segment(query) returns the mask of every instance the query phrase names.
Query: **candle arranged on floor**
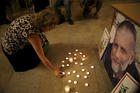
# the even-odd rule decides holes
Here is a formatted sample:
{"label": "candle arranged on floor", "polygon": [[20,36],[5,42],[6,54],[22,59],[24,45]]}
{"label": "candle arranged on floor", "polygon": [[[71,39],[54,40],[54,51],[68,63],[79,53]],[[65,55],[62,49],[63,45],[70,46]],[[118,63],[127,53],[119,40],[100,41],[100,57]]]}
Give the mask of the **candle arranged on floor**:
{"label": "candle arranged on floor", "polygon": [[70,92],[70,86],[66,85],[64,88],[65,92],[68,93]]}
{"label": "candle arranged on floor", "polygon": [[[86,82],[89,82],[86,80],[89,80],[91,75],[89,74],[91,74],[90,69],[94,69],[95,67],[92,65],[89,66],[87,61],[88,55],[83,52],[78,49],[73,50],[75,51],[69,51],[65,57],[63,58],[66,58],[62,61],[61,62],[61,67],[66,68],[64,69],[68,71],[64,72],[62,72],[63,75],[67,74],[66,75],[64,78],[66,79],[66,86],[64,87],[65,91],[65,93],[82,93],[78,90],[76,90],[77,87],[82,84],[86,87],[90,86],[88,85],[90,84]],[[74,92],[71,88],[71,92],[70,90],[70,85],[73,88],[75,88]],[[75,68],[73,69],[70,68]],[[88,69],[87,67],[88,65]]]}

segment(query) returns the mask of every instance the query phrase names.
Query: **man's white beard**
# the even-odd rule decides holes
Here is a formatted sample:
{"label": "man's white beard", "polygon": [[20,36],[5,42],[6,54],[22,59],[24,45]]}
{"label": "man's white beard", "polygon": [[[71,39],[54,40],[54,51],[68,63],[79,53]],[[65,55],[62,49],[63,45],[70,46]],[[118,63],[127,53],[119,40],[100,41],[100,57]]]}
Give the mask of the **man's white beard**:
{"label": "man's white beard", "polygon": [[114,73],[117,74],[121,72],[125,71],[128,66],[131,59],[131,55],[128,60],[125,64],[122,64],[122,62],[119,62],[120,66],[121,67],[116,66],[116,65],[113,61],[112,64],[112,68]]}

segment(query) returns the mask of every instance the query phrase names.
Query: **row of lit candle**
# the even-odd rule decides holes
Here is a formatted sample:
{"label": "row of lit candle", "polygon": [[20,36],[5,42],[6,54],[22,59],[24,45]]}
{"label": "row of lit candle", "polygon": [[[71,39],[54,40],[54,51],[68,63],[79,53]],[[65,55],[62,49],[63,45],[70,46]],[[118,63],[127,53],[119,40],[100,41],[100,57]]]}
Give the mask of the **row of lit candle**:
{"label": "row of lit candle", "polygon": [[[80,65],[81,66],[83,66],[85,64],[81,62]],[[66,66],[69,67],[71,65],[67,63]],[[65,67],[64,63],[63,65],[62,63],[61,67]],[[76,65],[79,63],[77,62],[73,63]]]}
{"label": "row of lit candle", "polygon": [[[74,85],[78,84],[78,81],[73,81],[73,84],[76,84]],[[72,83],[72,80],[68,80],[68,83]],[[88,86],[90,84],[86,83],[85,82],[85,86]]]}

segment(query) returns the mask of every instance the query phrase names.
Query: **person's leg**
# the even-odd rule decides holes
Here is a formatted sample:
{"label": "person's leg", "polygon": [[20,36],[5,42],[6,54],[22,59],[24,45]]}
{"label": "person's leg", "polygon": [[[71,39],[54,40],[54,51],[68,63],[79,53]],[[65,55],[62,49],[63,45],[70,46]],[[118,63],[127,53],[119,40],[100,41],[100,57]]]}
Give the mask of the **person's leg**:
{"label": "person's leg", "polygon": [[87,17],[89,14],[91,10],[89,9],[89,5],[87,1],[84,5],[83,14],[84,17]]}
{"label": "person's leg", "polygon": [[97,15],[100,10],[102,6],[102,0],[98,0],[97,3],[96,7],[96,11],[94,15],[94,16],[98,16]]}
{"label": "person's leg", "polygon": [[57,0],[52,3],[52,7],[58,16],[59,17],[59,21],[58,24],[62,24],[61,23],[65,22],[65,19],[58,7],[61,5],[62,0]]}
{"label": "person's leg", "polygon": [[64,4],[66,11],[67,21],[70,23],[68,24],[73,24],[73,22],[71,18],[71,4],[70,0],[64,0]]}

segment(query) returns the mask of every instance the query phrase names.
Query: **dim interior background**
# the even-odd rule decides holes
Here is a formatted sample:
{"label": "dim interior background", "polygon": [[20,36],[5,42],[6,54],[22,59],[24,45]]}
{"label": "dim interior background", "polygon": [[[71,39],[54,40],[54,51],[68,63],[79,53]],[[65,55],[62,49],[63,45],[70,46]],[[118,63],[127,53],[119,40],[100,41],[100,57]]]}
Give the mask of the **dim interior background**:
{"label": "dim interior background", "polygon": [[[67,23],[61,24],[51,31],[46,33],[47,38],[50,42],[50,48],[48,52],[48,59],[52,61],[55,66],[58,66],[54,63],[60,58],[63,58],[62,56],[66,55],[64,54],[67,49],[76,48],[74,47],[84,48],[89,52],[89,56],[91,56],[91,58],[98,57],[97,48],[99,42],[103,33],[105,27],[107,28],[110,33],[111,27],[111,25],[114,11],[112,7],[111,8],[111,4],[118,3],[124,3],[139,2],[140,0],[103,0],[103,5],[98,15],[99,15],[98,19],[92,18],[94,17],[88,18],[86,18],[86,19],[82,17],[82,9],[81,9],[79,4],[79,0],[73,0],[71,7],[72,14],[72,18],[74,21],[74,25],[70,25]],[[41,63],[36,68],[26,72],[22,72],[18,73],[14,72],[11,66],[6,58],[3,54],[0,46],[0,93],[51,93],[55,93],[55,91],[63,89],[64,88],[58,85],[63,83],[60,78],[56,78],[52,72]],[[25,0],[28,2],[20,4],[19,0],[11,0],[11,1],[8,7],[6,8],[7,18],[11,21],[20,16],[26,13],[33,13],[34,11],[34,6],[32,0]],[[107,87],[103,88],[103,87],[100,82],[106,83],[106,85],[110,84],[107,78],[106,81],[102,81],[103,77],[104,74],[102,75],[96,74],[95,78],[100,78],[100,80],[97,79],[97,83],[96,81],[95,86],[98,90],[95,90],[95,93],[108,93],[113,88],[109,88]],[[0,26],[0,36],[5,30],[9,26],[5,24]],[[99,67],[96,71],[102,73],[106,73],[106,72],[102,70],[99,65],[103,65],[101,64],[96,63]],[[65,10],[62,6],[62,10],[65,15]],[[140,42],[137,42],[137,46],[140,46]],[[140,62],[140,58],[136,58],[138,59],[136,60]],[[139,74],[140,72],[140,68],[138,68]],[[95,10],[96,9],[93,9],[93,14]],[[90,60],[94,61],[94,58]],[[60,57],[59,52],[61,55],[61,57]],[[140,53],[137,54],[140,55]]]}

